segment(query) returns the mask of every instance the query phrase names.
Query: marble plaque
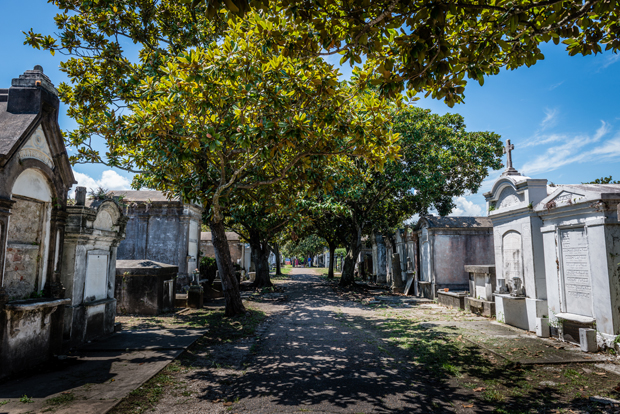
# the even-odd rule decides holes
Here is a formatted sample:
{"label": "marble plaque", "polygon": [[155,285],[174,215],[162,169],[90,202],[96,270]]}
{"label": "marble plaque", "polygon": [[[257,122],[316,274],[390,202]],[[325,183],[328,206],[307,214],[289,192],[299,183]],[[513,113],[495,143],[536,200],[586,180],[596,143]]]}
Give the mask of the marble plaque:
{"label": "marble plaque", "polygon": [[592,291],[588,257],[588,249],[587,240],[584,228],[560,230],[560,234],[562,265],[562,270],[564,281],[566,312],[586,316],[592,316]]}
{"label": "marble plaque", "polygon": [[520,278],[523,282],[523,264],[522,241],[521,234],[515,231],[511,231],[504,234],[502,241],[503,275],[507,284],[512,286],[513,278]]}
{"label": "marble plaque", "polygon": [[84,299],[85,302],[91,302],[96,300],[105,299],[107,296],[108,261],[108,254],[89,253],[87,259],[86,278],[85,282]]}

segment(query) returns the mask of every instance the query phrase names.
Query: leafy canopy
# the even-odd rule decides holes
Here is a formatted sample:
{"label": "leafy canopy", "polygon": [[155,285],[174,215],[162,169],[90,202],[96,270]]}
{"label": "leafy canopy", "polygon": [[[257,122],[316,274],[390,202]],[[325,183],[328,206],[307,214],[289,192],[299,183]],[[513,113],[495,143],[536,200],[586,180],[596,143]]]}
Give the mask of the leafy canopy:
{"label": "leafy canopy", "polygon": [[389,0],[193,0],[194,5],[208,5],[214,16],[216,10],[222,9],[241,15],[254,8],[271,10],[275,16],[285,15],[291,17],[298,25],[293,32],[286,32],[286,43],[289,50],[321,55],[340,53],[343,62],[361,64],[363,56],[367,58],[365,73],[389,95],[395,95],[407,88],[410,94],[420,91],[444,101],[451,106],[462,101],[467,78],[483,83],[484,76],[498,74],[501,68],[514,69],[524,65],[530,66],[545,58],[539,47],[544,42],[565,43],[569,55],[599,53],[603,49],[617,51],[620,46],[620,2],[616,0],[492,0],[488,1],[434,0],[409,1]]}

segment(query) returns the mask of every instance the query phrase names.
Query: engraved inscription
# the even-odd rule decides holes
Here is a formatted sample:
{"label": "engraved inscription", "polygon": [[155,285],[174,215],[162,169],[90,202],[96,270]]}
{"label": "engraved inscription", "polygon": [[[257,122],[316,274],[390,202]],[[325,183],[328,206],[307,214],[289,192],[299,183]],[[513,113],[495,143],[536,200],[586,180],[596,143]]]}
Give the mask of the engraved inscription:
{"label": "engraved inscription", "polygon": [[558,204],[568,204],[573,203],[578,201],[585,196],[582,195],[565,191],[561,192],[558,196],[554,198],[554,201]]}
{"label": "engraved inscription", "polygon": [[592,316],[591,280],[589,268],[587,239],[584,228],[572,229],[561,230],[560,234],[562,255],[562,267],[564,280],[564,284],[566,307],[566,312],[587,316]]}

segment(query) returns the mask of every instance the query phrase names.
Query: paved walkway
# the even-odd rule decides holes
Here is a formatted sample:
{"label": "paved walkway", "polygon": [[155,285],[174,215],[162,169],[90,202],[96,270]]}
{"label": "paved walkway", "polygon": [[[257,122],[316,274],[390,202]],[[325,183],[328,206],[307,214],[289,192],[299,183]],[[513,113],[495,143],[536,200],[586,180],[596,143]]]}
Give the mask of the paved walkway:
{"label": "paved walkway", "polygon": [[26,377],[0,383],[0,414],[52,412],[57,413],[104,413],[111,409],[116,403],[155,375],[204,334],[204,330],[171,329],[163,330],[123,331],[101,341],[94,342],[47,371]]}
{"label": "paved walkway", "polygon": [[[290,298],[290,307],[288,311],[274,318],[263,335],[258,352],[249,361],[248,374],[240,378],[233,386],[241,391],[241,399],[234,412],[260,413],[312,411],[329,413],[344,412],[359,413],[382,412],[422,412],[433,404],[444,405],[448,400],[443,390],[439,391],[425,380],[425,375],[407,364],[399,363],[398,350],[389,348],[375,334],[373,329],[362,324],[362,319],[356,317],[372,311],[355,303],[341,301],[318,277],[301,273],[309,270],[294,269],[294,282],[287,285],[287,293]],[[467,395],[453,389],[449,401],[466,401]],[[367,322],[372,323],[373,319],[369,318]]]}
{"label": "paved walkway", "polygon": [[[286,283],[287,302],[282,311],[269,318],[254,346],[244,341],[235,346],[237,350],[246,349],[245,355],[236,361],[226,358],[213,362],[230,364],[228,368],[214,369],[207,367],[193,370],[182,380],[186,396],[191,394],[193,398],[169,395],[162,399],[154,411],[163,414],[172,413],[291,413],[307,412],[318,413],[399,413],[426,412],[433,407],[448,409],[460,401],[465,402],[473,395],[471,390],[439,387],[436,381],[425,372],[408,363],[401,350],[388,344],[377,336],[373,328],[376,318],[371,317],[376,311],[362,304],[340,299],[323,280],[306,269],[293,269],[291,275],[293,280]],[[214,348],[209,357],[216,358],[222,351]],[[221,405],[226,400],[235,402],[233,406]]]}

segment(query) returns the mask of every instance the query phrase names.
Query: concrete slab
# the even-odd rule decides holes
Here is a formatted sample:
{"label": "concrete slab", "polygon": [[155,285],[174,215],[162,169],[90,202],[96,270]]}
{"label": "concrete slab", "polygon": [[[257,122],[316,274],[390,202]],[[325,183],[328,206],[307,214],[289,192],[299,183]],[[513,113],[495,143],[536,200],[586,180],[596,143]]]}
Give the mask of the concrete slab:
{"label": "concrete slab", "polygon": [[158,329],[156,330],[138,330],[134,331],[130,330],[118,332],[102,341],[93,342],[81,348],[80,351],[85,352],[110,351],[158,350],[172,350],[185,349],[190,345],[198,338],[202,336],[208,330],[188,329]]}
{"label": "concrete slab", "polygon": [[[48,410],[57,413],[74,413],[101,414],[107,412],[126,396],[158,373],[203,335],[205,330],[170,329],[169,330],[124,331],[110,337],[106,340],[92,343],[87,348],[69,356],[51,369],[28,377],[13,379],[0,384],[0,401],[10,401],[0,407],[0,414],[40,413]],[[54,405],[51,403],[58,397],[66,397],[66,402]],[[25,396],[23,400],[32,402],[19,402]]]}

